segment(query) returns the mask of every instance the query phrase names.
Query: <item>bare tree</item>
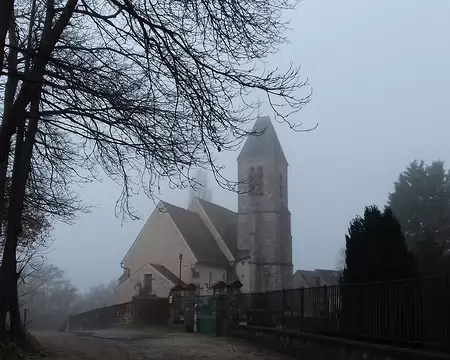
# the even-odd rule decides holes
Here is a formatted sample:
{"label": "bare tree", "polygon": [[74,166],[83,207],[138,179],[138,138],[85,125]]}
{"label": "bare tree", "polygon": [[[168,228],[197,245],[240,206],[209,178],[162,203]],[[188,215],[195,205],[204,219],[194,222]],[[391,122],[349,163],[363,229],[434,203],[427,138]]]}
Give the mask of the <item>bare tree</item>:
{"label": "bare tree", "polygon": [[[4,50],[5,57],[2,75],[4,80],[3,111],[0,133],[0,208],[5,208],[5,243],[1,268],[3,292],[0,296],[0,341],[7,307],[17,306],[16,267],[17,238],[23,230],[22,215],[30,173],[39,174],[39,159],[48,163],[47,181],[58,185],[65,196],[63,186],[75,179],[86,181],[95,176],[98,168],[123,187],[117,206],[117,212],[134,217],[129,199],[142,187],[151,198],[161,179],[167,179],[172,186],[183,187],[190,185],[190,168],[209,168],[220,185],[228,189],[234,189],[235,183],[223,177],[215,161],[216,152],[235,148],[248,133],[247,124],[253,117],[254,104],[250,100],[252,91],[263,91],[279,119],[293,128],[298,128],[287,120],[288,115],[301,109],[309,100],[309,94],[301,96],[296,92],[306,84],[299,80],[299,69],[293,66],[283,73],[265,67],[264,60],[286,41],[284,34],[287,25],[281,19],[283,11],[294,8],[295,0],[209,0],[149,2],[145,0],[35,0],[31,2],[19,1],[15,3]],[[14,341],[24,337],[19,323],[11,333]],[[12,180],[9,200],[5,202],[5,184],[8,177]],[[68,153],[61,150],[65,147],[71,149]]]}
{"label": "bare tree", "polygon": [[115,295],[114,290],[117,285],[117,281],[111,281],[106,284],[98,284],[92,287],[87,291],[82,293],[74,286],[61,269],[44,261],[39,261],[35,264],[29,264],[26,269],[26,275],[19,285],[19,296],[20,306],[23,312],[25,306],[29,311],[28,313],[29,327],[36,329],[56,330],[62,326],[66,320],[68,316],[102,307],[113,305],[115,302]]}
{"label": "bare tree", "polygon": [[0,0],[0,7],[2,11],[0,15],[0,61],[1,59],[0,66],[0,72],[3,68],[3,61],[5,50],[5,40],[9,26],[10,27],[13,12],[14,4],[14,0]]}
{"label": "bare tree", "polygon": [[83,307],[79,304],[81,297],[77,289],[66,277],[63,270],[57,267],[44,262],[37,267],[29,267],[27,270],[27,275],[24,281],[19,284],[19,289],[20,307],[26,307],[29,311],[29,318],[30,324],[33,328],[37,328],[51,330],[56,330],[62,325],[68,316],[79,311]]}
{"label": "bare tree", "polygon": [[[16,255],[16,270],[15,274],[16,280],[24,275],[23,273],[25,268],[36,265],[41,252],[46,248],[49,238],[51,226],[47,218],[46,214],[38,209],[31,200],[30,187],[27,188],[28,201],[24,204],[22,216],[22,230],[17,240]],[[11,327],[13,330],[17,328],[17,321],[20,321],[19,303],[14,303],[9,305],[9,310],[11,322]],[[5,240],[5,237],[0,235],[0,256],[3,257]],[[6,201],[10,193],[10,182],[8,178],[6,193]]]}
{"label": "bare tree", "polygon": [[[54,166],[43,156],[36,151],[32,159],[32,164],[25,191],[21,223],[21,231],[17,238],[15,266],[15,279],[22,283],[29,276],[28,271],[36,272],[42,265],[49,245],[52,241],[50,234],[52,229],[51,221],[56,219],[70,223],[74,218],[77,211],[87,212],[90,208],[77,199],[76,195],[72,194],[67,186],[68,177],[62,178],[56,174],[63,169],[58,163]],[[12,330],[17,328],[21,329],[20,320],[19,304],[15,302],[9,305],[9,310]],[[9,197],[11,193],[11,181],[7,177],[5,193],[6,204],[9,204]],[[3,258],[4,246],[6,238],[3,233],[0,237],[0,257]],[[7,227],[7,217],[3,216],[3,227]],[[65,151],[69,150],[67,146],[63,146],[60,150]],[[55,144],[53,144],[53,154],[57,153]]]}
{"label": "bare tree", "polygon": [[345,267],[346,263],[345,259],[346,257],[346,248],[344,247],[342,247],[339,251],[337,259],[337,263],[336,270],[341,271],[343,271]]}
{"label": "bare tree", "polygon": [[117,286],[117,280],[113,280],[106,284],[98,284],[92,287],[86,292],[80,295],[76,305],[76,312],[82,312],[89,311],[95,309],[112,305],[116,302],[115,292],[114,291]]}

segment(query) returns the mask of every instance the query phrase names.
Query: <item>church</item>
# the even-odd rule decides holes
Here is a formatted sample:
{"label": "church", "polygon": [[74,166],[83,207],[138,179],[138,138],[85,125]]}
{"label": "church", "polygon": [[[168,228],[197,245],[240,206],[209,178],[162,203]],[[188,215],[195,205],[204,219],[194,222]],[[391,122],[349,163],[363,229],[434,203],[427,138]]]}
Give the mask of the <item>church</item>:
{"label": "church", "polygon": [[212,294],[212,285],[219,281],[233,281],[238,279],[242,284],[241,292],[263,292],[288,288],[292,287],[293,275],[291,225],[288,207],[288,165],[279,140],[269,116],[257,118],[252,131],[265,131],[261,136],[249,135],[237,159],[239,184],[237,213],[216,204],[197,198],[193,200],[188,209],[183,208],[161,201],[150,216],[121,262],[123,270],[116,292],[117,302],[128,302],[136,295],[143,293],[159,297],[167,297],[171,289],[178,284],[194,284],[202,295]]}

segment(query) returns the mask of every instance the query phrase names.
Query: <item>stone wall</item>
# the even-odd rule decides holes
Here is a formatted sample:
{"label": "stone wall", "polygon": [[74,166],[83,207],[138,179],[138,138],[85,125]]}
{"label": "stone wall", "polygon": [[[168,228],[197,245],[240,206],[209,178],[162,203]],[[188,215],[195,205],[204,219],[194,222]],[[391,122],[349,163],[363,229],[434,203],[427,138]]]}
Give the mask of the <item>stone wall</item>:
{"label": "stone wall", "polygon": [[262,347],[278,351],[285,354],[291,355],[299,359],[332,360],[415,360],[450,359],[450,355],[443,353],[432,352],[370,343],[320,335],[293,332],[271,328],[264,328],[252,326],[239,326],[236,335],[257,344]]}
{"label": "stone wall", "polygon": [[77,331],[103,329],[111,328],[156,325],[164,325],[168,324],[169,316],[169,304],[167,299],[155,298],[136,298],[131,301],[126,303],[105,307],[74,315],[69,317],[66,330],[71,331]]}

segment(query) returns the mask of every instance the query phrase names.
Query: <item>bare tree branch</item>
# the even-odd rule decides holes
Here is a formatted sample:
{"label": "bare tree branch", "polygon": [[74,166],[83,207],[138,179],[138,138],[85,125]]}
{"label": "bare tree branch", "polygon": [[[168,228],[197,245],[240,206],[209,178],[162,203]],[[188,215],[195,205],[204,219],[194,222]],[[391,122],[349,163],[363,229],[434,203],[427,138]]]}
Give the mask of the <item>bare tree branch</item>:
{"label": "bare tree branch", "polygon": [[[219,185],[230,190],[236,190],[236,182],[223,177],[216,157],[219,152],[235,149],[250,132],[248,125],[253,120],[255,105],[251,98],[255,92],[263,92],[279,121],[287,123],[294,130],[305,131],[288,117],[298,112],[311,100],[306,81],[300,80],[300,68],[290,64],[285,71],[267,68],[266,59],[286,41],[287,23],[282,20],[283,13],[294,8],[298,0],[100,0],[17,0],[14,9],[15,16],[7,44],[1,48],[8,60],[1,69],[0,85],[4,91],[0,135],[0,190],[4,200],[7,189],[6,182],[11,181],[8,201],[3,201],[0,222],[6,229],[2,264],[3,284],[8,291],[6,297],[0,297],[0,339],[3,319],[7,307],[17,309],[17,289],[11,280],[17,273],[17,249],[19,238],[24,231],[24,211],[31,206],[48,220],[57,219],[71,222],[77,212],[89,210],[73,191],[76,184],[99,179],[105,174],[123,188],[117,203],[116,214],[136,218],[130,199],[142,189],[150,198],[157,199],[160,180],[167,180],[172,187],[185,188],[193,185],[192,169],[202,168],[211,171]],[[0,17],[0,39],[3,30]]]}

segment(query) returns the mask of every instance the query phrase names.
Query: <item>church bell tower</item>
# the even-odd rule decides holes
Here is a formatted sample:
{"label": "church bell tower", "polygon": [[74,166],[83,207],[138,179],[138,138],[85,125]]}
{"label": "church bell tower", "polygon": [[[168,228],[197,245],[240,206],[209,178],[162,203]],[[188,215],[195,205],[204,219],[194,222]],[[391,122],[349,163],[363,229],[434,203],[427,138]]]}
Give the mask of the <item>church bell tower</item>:
{"label": "church bell tower", "polygon": [[274,128],[269,116],[257,118],[253,128],[253,132],[259,132],[263,131],[262,135],[249,135],[237,159],[239,184],[237,237],[238,257],[236,264],[236,273],[243,286],[242,291],[247,292],[262,292],[289,288],[293,273],[292,260],[292,245],[290,215],[288,208],[288,186],[287,171],[288,165]]}

